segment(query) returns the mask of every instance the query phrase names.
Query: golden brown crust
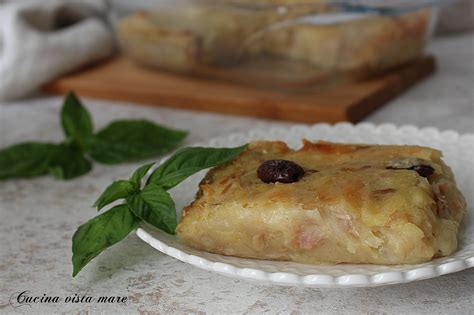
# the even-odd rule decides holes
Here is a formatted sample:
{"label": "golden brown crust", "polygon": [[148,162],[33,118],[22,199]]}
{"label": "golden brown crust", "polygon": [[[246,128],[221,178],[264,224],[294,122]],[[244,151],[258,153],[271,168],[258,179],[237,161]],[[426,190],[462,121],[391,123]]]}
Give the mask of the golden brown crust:
{"label": "golden brown crust", "polygon": [[[465,210],[464,199],[456,187],[452,173],[442,161],[440,152],[431,148],[416,146],[394,146],[337,144],[325,142],[314,143],[304,140],[304,146],[298,150],[292,150],[283,142],[258,141],[250,143],[249,148],[234,161],[210,170],[202,182],[195,201],[185,209],[177,230],[178,236],[188,244],[197,248],[221,254],[255,258],[289,260],[310,263],[330,262],[375,263],[394,264],[423,262],[440,255],[448,255],[456,249],[458,228]],[[297,163],[305,169],[306,173],[300,181],[291,184],[275,183],[265,184],[257,177],[256,170],[261,163],[269,159],[286,159]],[[426,178],[409,167],[423,165],[433,168],[433,173]]]}

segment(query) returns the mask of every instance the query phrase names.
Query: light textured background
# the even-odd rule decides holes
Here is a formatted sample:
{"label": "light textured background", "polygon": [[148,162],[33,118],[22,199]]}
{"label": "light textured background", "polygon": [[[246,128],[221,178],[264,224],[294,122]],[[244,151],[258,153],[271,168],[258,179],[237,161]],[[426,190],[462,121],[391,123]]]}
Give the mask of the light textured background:
{"label": "light textured background", "polygon": [[[416,283],[375,288],[343,289],[316,289],[262,285],[221,276],[189,266],[157,252],[133,235],[99,256],[75,279],[71,278],[70,249],[71,237],[77,226],[96,214],[90,206],[103,188],[113,180],[126,177],[139,163],[111,167],[95,165],[93,172],[76,180],[64,182],[46,178],[0,182],[0,313],[33,312],[113,313],[122,312],[197,313],[285,313],[431,313],[474,314],[474,269]],[[438,56],[440,66],[437,74],[366,119],[373,123],[389,122],[452,129],[464,133],[474,131],[474,35],[462,35],[452,38],[438,39],[430,49]],[[145,107],[87,99],[86,103],[99,127],[116,118],[145,117],[170,126],[189,129],[191,133],[188,143],[205,141],[211,137],[246,131],[252,128],[286,124],[255,119],[159,108]],[[54,141],[61,138],[58,117],[61,99],[57,97],[37,96],[31,99],[0,105],[0,147],[30,139]],[[64,296],[76,294],[130,296],[127,305],[68,304],[23,306],[15,310],[9,303],[10,294],[28,289],[32,295],[55,295]]]}

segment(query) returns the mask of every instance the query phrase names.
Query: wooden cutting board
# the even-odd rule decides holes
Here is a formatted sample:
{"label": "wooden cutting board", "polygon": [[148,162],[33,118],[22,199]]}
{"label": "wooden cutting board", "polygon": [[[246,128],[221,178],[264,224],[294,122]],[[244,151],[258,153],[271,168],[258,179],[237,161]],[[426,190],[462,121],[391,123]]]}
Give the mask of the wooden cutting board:
{"label": "wooden cutting board", "polygon": [[124,57],[120,56],[90,68],[63,77],[45,86],[46,91],[63,94],[74,89],[78,95],[99,98],[206,111],[309,123],[347,121],[356,122],[435,71],[435,59],[431,56],[423,57],[411,63],[371,80],[334,86],[321,91],[298,93],[287,93],[219,81],[194,78],[156,71],[137,66]]}

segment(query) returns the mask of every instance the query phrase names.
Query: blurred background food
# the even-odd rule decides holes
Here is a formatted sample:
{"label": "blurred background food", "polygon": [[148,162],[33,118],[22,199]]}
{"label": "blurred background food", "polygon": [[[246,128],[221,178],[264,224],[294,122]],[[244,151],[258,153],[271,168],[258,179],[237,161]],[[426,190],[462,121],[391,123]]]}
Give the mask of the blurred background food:
{"label": "blurred background food", "polygon": [[[44,1],[28,0],[0,1],[0,65],[0,99],[14,99],[29,94],[50,81],[121,52],[137,64],[152,69],[214,79],[224,82],[234,81],[257,87],[268,87],[282,91],[299,91],[322,89],[342,83],[378,76],[416,60],[423,56],[435,28],[442,34],[471,30],[474,25],[474,0],[422,0],[418,1],[398,0],[381,1],[363,0],[336,1],[332,0],[137,0],[50,0]],[[404,3],[419,9],[396,12],[388,10],[393,3]],[[424,3],[441,3],[450,5],[422,7]]]}
{"label": "blurred background food", "polygon": [[218,1],[175,1],[157,0],[124,5],[122,0],[110,0],[111,6],[116,15],[114,20],[119,40],[125,53],[138,63],[167,70],[243,81],[251,80],[252,84],[282,84],[301,85],[318,83],[341,78],[365,78],[410,61],[421,55],[428,40],[437,15],[437,8],[422,9],[402,14],[379,15],[373,14],[363,18],[337,21],[341,15],[348,15],[365,8],[349,8],[328,0],[318,0],[304,1],[300,0]]}

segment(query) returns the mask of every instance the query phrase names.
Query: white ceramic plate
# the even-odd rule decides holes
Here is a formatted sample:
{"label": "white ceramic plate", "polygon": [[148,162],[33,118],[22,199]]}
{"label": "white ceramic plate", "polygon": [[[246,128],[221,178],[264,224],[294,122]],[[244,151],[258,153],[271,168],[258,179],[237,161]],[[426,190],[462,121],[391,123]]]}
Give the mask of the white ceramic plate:
{"label": "white ceramic plate", "polygon": [[[417,144],[441,149],[444,154],[444,160],[452,167],[459,186],[467,200],[468,209],[460,235],[458,251],[448,257],[439,258],[427,263],[412,265],[380,265],[358,264],[320,265],[309,265],[290,262],[248,259],[219,255],[193,249],[182,244],[174,237],[149,226],[145,225],[137,230],[137,235],[154,248],[175,258],[203,269],[234,277],[269,282],[277,284],[322,287],[343,287],[374,286],[408,282],[435,277],[469,268],[474,266],[474,216],[472,212],[474,179],[474,134],[460,135],[453,131],[440,132],[433,128],[418,129],[413,126],[398,127],[388,124],[376,126],[365,123],[357,125],[343,123],[332,126],[325,124],[318,124],[310,127],[302,126],[251,131],[247,134],[236,134],[226,137],[214,139],[203,145],[217,147],[227,147],[240,145],[256,139],[281,140],[296,148],[300,146],[302,138],[340,142],[391,144]],[[184,182],[171,191],[179,209],[190,203],[205,172],[205,170]]]}

